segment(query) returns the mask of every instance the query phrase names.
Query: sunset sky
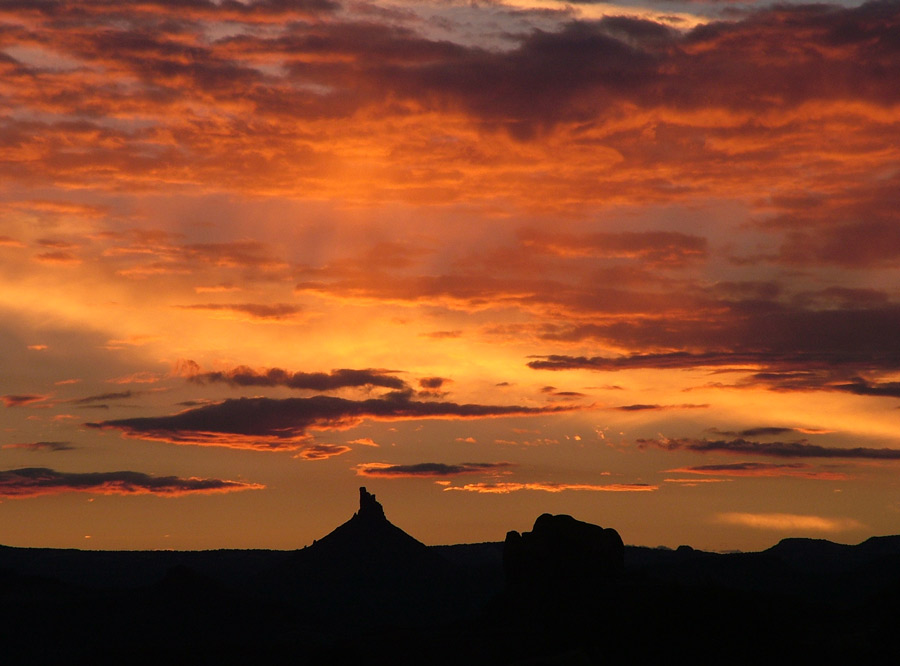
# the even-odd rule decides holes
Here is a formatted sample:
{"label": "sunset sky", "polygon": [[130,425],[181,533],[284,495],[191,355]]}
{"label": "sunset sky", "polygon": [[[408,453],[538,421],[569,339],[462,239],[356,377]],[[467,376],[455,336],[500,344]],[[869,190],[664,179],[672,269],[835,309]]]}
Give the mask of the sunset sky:
{"label": "sunset sky", "polygon": [[791,535],[853,543],[900,530],[900,1],[811,5],[689,0],[633,0],[620,4],[520,0],[473,2],[458,0],[3,0],[0,14],[0,545],[112,549],[299,548],[352,516],[361,484],[378,495],[390,520],[426,544],[503,540],[507,530],[528,530],[541,512],[562,513],[618,530],[627,544],[758,550]]}

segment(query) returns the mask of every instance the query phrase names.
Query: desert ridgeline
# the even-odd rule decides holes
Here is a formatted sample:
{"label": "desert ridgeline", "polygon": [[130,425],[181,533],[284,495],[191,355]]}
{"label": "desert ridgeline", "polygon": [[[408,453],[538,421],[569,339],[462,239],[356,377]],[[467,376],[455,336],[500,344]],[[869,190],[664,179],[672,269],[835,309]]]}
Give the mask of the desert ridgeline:
{"label": "desert ridgeline", "polygon": [[896,663],[900,653],[900,537],[876,537],[854,546],[809,539],[786,539],[763,552],[720,554],[680,547],[675,550],[625,546],[616,530],[586,523],[564,515],[541,514],[530,533],[508,532],[505,541],[428,547],[391,523],[374,496],[361,487],[359,512],[335,530],[301,550],[133,551],[91,551],[0,547],[0,603],[5,663],[170,663],[339,664],[630,664],[684,658],[701,663],[808,663],[812,660],[859,659],[866,663]]}

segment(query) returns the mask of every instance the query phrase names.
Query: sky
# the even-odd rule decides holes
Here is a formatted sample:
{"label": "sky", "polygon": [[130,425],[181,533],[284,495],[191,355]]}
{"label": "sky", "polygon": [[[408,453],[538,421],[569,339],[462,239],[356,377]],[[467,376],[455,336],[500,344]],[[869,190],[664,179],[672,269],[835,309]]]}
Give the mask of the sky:
{"label": "sky", "polygon": [[540,513],[563,513],[619,531],[626,544],[759,551],[790,535],[853,543],[900,528],[900,1],[824,4],[636,0],[622,4],[521,1],[361,0],[5,0],[0,11],[0,543],[11,546],[113,549],[300,548],[351,517],[360,485],[377,494],[390,520],[426,544],[501,541],[509,530],[527,531]]}

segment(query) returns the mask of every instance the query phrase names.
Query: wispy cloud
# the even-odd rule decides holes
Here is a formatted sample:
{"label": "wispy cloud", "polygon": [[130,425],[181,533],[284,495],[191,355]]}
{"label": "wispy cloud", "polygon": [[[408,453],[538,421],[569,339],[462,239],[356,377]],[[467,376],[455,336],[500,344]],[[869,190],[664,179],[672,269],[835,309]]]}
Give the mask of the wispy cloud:
{"label": "wispy cloud", "polygon": [[159,477],[131,471],[76,473],[61,472],[46,468],[22,468],[0,472],[0,497],[11,498],[21,498],[70,492],[82,492],[106,495],[152,494],[171,497],[192,494],[218,493],[265,488],[259,484],[216,479],[191,478],[181,478],[173,476]]}
{"label": "wispy cloud", "polygon": [[703,237],[668,231],[599,233],[577,235],[562,233],[554,233],[532,229],[520,231],[520,238],[525,246],[544,252],[566,256],[572,256],[639,259],[650,264],[680,265],[690,261],[704,258],[707,253],[707,240]]}
{"label": "wispy cloud", "polygon": [[665,470],[669,473],[679,473],[731,477],[793,477],[818,480],[837,481],[842,481],[850,478],[846,473],[817,469],[805,463],[792,463],[780,464],[749,462],[740,463],[707,465],[686,467]]}
{"label": "wispy cloud", "polygon": [[0,446],[3,449],[19,449],[35,451],[68,451],[76,448],[70,442],[56,441],[37,441],[39,442],[15,443],[7,444]]}
{"label": "wispy cloud", "polygon": [[357,474],[363,476],[390,478],[439,477],[446,477],[466,474],[487,473],[493,472],[511,467],[511,463],[506,462],[486,463],[470,463],[450,464],[429,462],[401,465],[382,463],[364,463],[356,467]]}
{"label": "wispy cloud", "polygon": [[499,483],[475,483],[458,486],[449,486],[444,488],[445,491],[454,491],[473,492],[487,494],[504,494],[522,491],[539,491],[555,493],[567,491],[612,492],[650,492],[658,490],[658,486],[649,484],[581,484],[542,482],[521,483],[517,482],[501,482]]}
{"label": "wispy cloud", "polygon": [[704,409],[709,407],[709,404],[698,404],[684,403],[686,404],[674,405],[646,404],[639,404],[623,405],[610,408],[619,411],[629,412],[650,411],[665,411],[687,409]]}
{"label": "wispy cloud", "polygon": [[50,396],[44,395],[22,394],[7,394],[0,397],[6,407],[14,407],[31,406],[48,400]]}
{"label": "wispy cloud", "polygon": [[341,455],[352,450],[350,446],[329,444],[310,445],[305,447],[293,457],[308,460],[322,460]]}
{"label": "wispy cloud", "polygon": [[120,392],[111,392],[93,395],[82,398],[66,401],[73,404],[84,405],[100,402],[104,402],[112,400],[119,400],[132,398],[144,393],[140,391],[124,391]]}
{"label": "wispy cloud", "polygon": [[235,386],[283,386],[294,389],[321,391],[330,391],[350,387],[374,386],[402,390],[408,387],[406,382],[397,376],[395,371],[379,369],[336,369],[329,372],[291,372],[278,368],[270,368],[262,370],[254,370],[244,365],[227,371],[202,372],[198,371],[187,374],[189,380],[196,383],[225,383]]}
{"label": "wispy cloud", "polygon": [[856,447],[849,448],[829,447],[812,444],[805,440],[793,442],[760,442],[741,438],[730,440],[714,440],[683,438],[657,438],[655,439],[638,439],[637,444],[642,447],[651,446],[666,450],[686,450],[699,453],[714,453],[718,452],[745,455],[754,455],[784,458],[824,458],[847,459],[889,460],[900,460],[900,449]]}
{"label": "wispy cloud", "polygon": [[860,529],[864,527],[858,520],[847,518],[833,518],[811,515],[804,515],[780,513],[747,513],[732,512],[716,514],[715,522],[758,529],[787,532],[807,531],[832,533]]}
{"label": "wispy cloud", "polygon": [[208,303],[204,304],[180,305],[175,307],[188,310],[205,310],[247,317],[251,320],[270,321],[279,321],[295,319],[304,312],[300,306],[285,303],[267,304],[248,303],[232,304],[224,304]]}

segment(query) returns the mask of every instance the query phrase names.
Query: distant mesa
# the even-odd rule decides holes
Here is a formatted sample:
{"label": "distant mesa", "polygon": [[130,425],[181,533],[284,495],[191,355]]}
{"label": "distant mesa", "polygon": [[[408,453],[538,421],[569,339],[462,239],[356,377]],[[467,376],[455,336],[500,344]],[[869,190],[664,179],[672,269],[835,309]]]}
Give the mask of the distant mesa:
{"label": "distant mesa", "polygon": [[544,514],[538,517],[531,532],[519,533],[515,531],[508,532],[504,545],[503,556],[505,575],[510,586],[552,584],[579,582],[583,583],[598,582],[620,574],[624,569],[624,544],[617,531],[577,520],[571,516]]}

